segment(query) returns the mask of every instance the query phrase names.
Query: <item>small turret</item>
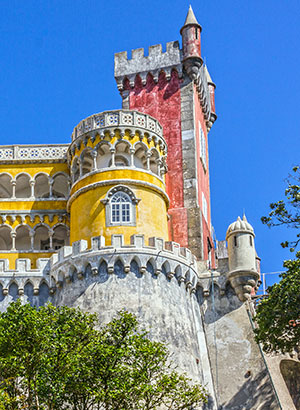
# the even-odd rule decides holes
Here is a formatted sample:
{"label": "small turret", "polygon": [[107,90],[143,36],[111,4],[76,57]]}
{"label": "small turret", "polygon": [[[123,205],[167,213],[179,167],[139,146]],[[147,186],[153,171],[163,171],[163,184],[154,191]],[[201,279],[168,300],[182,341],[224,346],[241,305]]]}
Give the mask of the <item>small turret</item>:
{"label": "small turret", "polygon": [[182,34],[183,56],[183,61],[189,58],[199,58],[202,63],[201,54],[201,33],[202,29],[195,16],[191,6],[189,6],[188,13],[184,24],[180,31],[181,36]]}
{"label": "small turret", "polygon": [[228,278],[237,295],[241,301],[245,301],[249,299],[253,288],[254,288],[259,277],[256,266],[256,254],[254,240],[255,234],[252,226],[248,222],[245,215],[244,215],[242,220],[239,216],[236,221],[229,226],[226,235],[226,239],[228,242],[228,251],[229,267]]}

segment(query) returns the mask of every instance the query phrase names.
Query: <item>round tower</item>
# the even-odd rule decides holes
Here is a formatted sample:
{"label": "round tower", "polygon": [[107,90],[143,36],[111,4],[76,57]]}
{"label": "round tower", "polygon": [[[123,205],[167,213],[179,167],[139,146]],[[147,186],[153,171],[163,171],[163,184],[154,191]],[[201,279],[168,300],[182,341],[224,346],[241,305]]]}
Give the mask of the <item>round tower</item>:
{"label": "round tower", "polygon": [[167,146],[162,135],[162,128],[158,121],[148,115],[134,111],[118,110],[93,115],[80,122],[73,132],[72,141],[68,153],[68,161],[71,172],[72,184],[68,206],[71,218],[71,230],[70,242],[81,240],[87,240],[90,245],[91,237],[103,235],[108,244],[113,234],[123,234],[126,243],[130,242],[130,237],[135,234],[144,234],[146,239],[155,236],[168,240],[167,212],[168,202],[168,197],[165,191],[164,175],[166,171],[165,161],[167,150]]}
{"label": "round tower", "polygon": [[189,8],[185,22],[183,26],[180,31],[180,33],[182,36],[183,58],[183,62],[184,61],[189,58],[196,58],[200,59],[202,65],[201,50],[201,33],[202,29],[195,16],[191,6]]}
{"label": "round tower", "polygon": [[237,295],[242,302],[249,299],[253,288],[254,288],[259,277],[256,266],[256,253],[254,240],[255,236],[253,228],[248,222],[245,215],[244,215],[242,220],[239,216],[236,221],[229,226],[226,235],[226,239],[228,243],[228,253],[229,267],[228,278]]}

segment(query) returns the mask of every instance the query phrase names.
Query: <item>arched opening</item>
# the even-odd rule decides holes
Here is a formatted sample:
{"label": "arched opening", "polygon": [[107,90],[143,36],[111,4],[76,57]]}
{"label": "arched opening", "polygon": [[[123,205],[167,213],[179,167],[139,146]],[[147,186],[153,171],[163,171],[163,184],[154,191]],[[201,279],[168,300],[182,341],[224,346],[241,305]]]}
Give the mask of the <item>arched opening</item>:
{"label": "arched opening", "polygon": [[37,250],[49,250],[50,248],[49,229],[45,226],[42,225],[35,228],[34,237],[34,249]]}
{"label": "arched opening", "polygon": [[12,178],[10,175],[6,174],[1,174],[0,177],[0,198],[11,198],[12,196],[12,185],[11,180],[12,182]]}
{"label": "arched opening", "polygon": [[27,198],[31,197],[30,177],[26,174],[21,174],[16,177],[16,192],[15,194],[16,198]]}
{"label": "arched opening", "polygon": [[13,301],[17,300],[18,298],[18,287],[16,283],[14,282],[12,282],[9,287],[9,289],[8,294],[12,297]]}
{"label": "arched opening", "polygon": [[147,153],[148,149],[145,144],[141,143],[137,143],[135,146],[134,163],[135,167],[140,168],[147,169]]}
{"label": "arched opening", "polygon": [[21,225],[23,226],[19,226],[16,231],[16,237],[15,244],[16,250],[30,250],[31,248],[31,241],[28,227]]}
{"label": "arched opening", "polygon": [[56,174],[53,179],[52,192],[52,196],[56,198],[67,198],[69,194],[69,182],[67,176],[63,174]]}
{"label": "arched opening", "polygon": [[110,151],[111,147],[109,143],[105,142],[101,143],[100,143],[97,148],[97,156],[96,160],[97,164],[97,168],[100,169],[109,167],[109,164],[111,160],[111,153]]}
{"label": "arched opening", "polygon": [[39,287],[39,305],[42,306],[47,303],[47,302],[49,298],[49,287],[46,282],[42,282]]}
{"label": "arched opening", "polygon": [[150,170],[157,175],[159,174],[159,169],[158,165],[159,155],[158,151],[156,149],[152,149],[151,151],[150,164]]}
{"label": "arched opening", "polygon": [[52,242],[54,251],[55,250],[57,250],[64,246],[69,244],[68,231],[67,227],[63,225],[59,225],[55,227],[53,231],[53,235]]}
{"label": "arched opening", "polygon": [[73,160],[72,167],[72,174],[73,182],[77,181],[80,175],[79,162],[78,156],[77,158],[76,156]]}
{"label": "arched opening", "polygon": [[11,250],[12,246],[11,230],[10,228],[6,226],[2,226],[1,228],[0,226],[0,250]]}
{"label": "arched opening", "polygon": [[27,296],[27,300],[32,306],[33,304],[34,291],[33,286],[31,282],[27,282],[24,287],[24,295]]}
{"label": "arched opening", "polygon": [[81,158],[82,174],[83,175],[85,175],[89,173],[93,170],[93,159],[92,155],[91,150],[85,150],[82,154]]}
{"label": "arched opening", "polygon": [[49,177],[43,174],[40,174],[35,177],[35,179],[34,194],[36,198],[49,198],[50,194],[49,183]]}
{"label": "arched opening", "polygon": [[[117,143],[115,147],[115,165],[116,167],[120,167],[129,166],[130,162],[130,147],[129,143],[122,141],[118,143]],[[110,160],[110,164],[111,166],[111,162]]]}

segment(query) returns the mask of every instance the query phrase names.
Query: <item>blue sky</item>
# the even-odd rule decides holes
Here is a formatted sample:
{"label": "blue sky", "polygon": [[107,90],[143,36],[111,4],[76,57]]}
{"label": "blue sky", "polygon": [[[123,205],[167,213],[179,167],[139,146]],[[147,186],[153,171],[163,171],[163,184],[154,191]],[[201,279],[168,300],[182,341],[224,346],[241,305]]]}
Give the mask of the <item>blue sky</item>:
{"label": "blue sky", "polygon": [[[291,256],[288,250],[281,249],[280,242],[292,236],[293,232],[278,228],[270,230],[261,224],[260,217],[267,214],[269,202],[282,198],[284,190],[284,180],[293,165],[299,163],[299,137],[300,121],[299,110],[300,84],[298,78],[300,62],[299,44],[300,32],[300,4],[298,0],[254,0],[248,1],[232,0],[201,1],[191,3],[202,29],[202,52],[216,86],[216,103],[218,118],[209,135],[212,217],[218,240],[224,239],[228,225],[245,211],[249,222],[255,227],[257,251],[262,258],[262,271],[282,270],[282,261]],[[0,51],[1,62],[0,95],[1,144],[42,143],[69,143],[73,127],[83,118],[95,112],[121,107],[121,100],[113,76],[113,53],[123,51],[181,39],[179,31],[185,19],[189,2],[180,0],[143,2],[129,1],[41,0],[37,1],[1,0],[0,31],[1,36]]]}

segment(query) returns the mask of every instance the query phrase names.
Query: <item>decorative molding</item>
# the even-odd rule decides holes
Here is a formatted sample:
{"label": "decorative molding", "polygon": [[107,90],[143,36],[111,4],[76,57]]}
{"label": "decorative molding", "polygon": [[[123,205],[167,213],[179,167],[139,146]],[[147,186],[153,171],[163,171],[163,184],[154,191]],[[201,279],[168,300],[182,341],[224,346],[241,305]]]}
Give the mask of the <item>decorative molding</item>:
{"label": "decorative molding", "polygon": [[188,293],[194,293],[196,290],[198,279],[196,262],[195,258],[187,248],[181,248],[179,244],[174,242],[166,242],[161,238],[149,238],[149,247],[144,244],[144,235],[132,235],[130,245],[125,245],[123,235],[111,235],[111,246],[105,246],[105,239],[101,236],[92,238],[92,247],[87,250],[87,242],[82,240],[73,243],[72,247],[66,246],[60,249],[57,254],[53,254],[50,259],[51,267],[51,281],[51,285],[61,289],[64,285],[64,281],[70,282],[70,271],[76,269],[78,278],[83,280],[86,267],[89,265],[96,281],[100,262],[105,260],[108,274],[114,274],[114,266],[117,261],[121,261],[124,267],[126,273],[130,273],[130,265],[133,260],[138,264],[140,274],[146,273],[148,261],[152,266],[154,275],[158,275],[164,272],[169,280],[177,280],[178,284],[185,283]]}
{"label": "decorative molding", "polygon": [[68,153],[68,159],[69,161],[76,148],[80,148],[82,142],[86,147],[89,137],[94,140],[98,133],[103,140],[105,136],[105,132],[108,132],[112,138],[117,130],[118,130],[122,139],[124,137],[126,130],[129,130],[131,135],[134,136],[137,131],[139,134],[147,132],[149,134],[149,138],[152,139],[161,145],[162,149],[167,150],[167,146],[163,136],[163,132],[162,127],[158,121],[149,115],[137,111],[125,110],[114,110],[92,115],[81,121],[74,129],[72,135],[72,143],[69,148]]}
{"label": "decorative molding", "polygon": [[115,179],[111,180],[106,180],[93,183],[85,186],[79,189],[72,194],[69,199],[67,205],[67,210],[69,213],[72,202],[80,195],[86,192],[91,189],[94,189],[101,186],[114,185],[121,185],[138,186],[142,186],[148,188],[157,192],[163,197],[167,204],[167,208],[169,205],[169,198],[165,191],[157,186],[151,183],[143,181],[130,179]]}
{"label": "decorative molding", "polygon": [[68,218],[68,214],[66,210],[25,210],[0,210],[0,216],[2,219],[2,223],[4,223],[8,216],[9,217],[11,218],[14,223],[17,217],[21,218],[22,223],[24,223],[27,216],[29,217],[31,222],[33,223],[35,219],[36,216],[41,217],[39,218],[43,221],[45,216],[49,216],[49,221],[52,222],[54,218],[54,216],[58,216],[60,223],[64,218]]}
{"label": "decorative molding", "polygon": [[6,145],[0,146],[0,162],[8,163],[16,161],[37,162],[66,162],[66,155],[69,145],[70,144],[45,144],[43,145]]}

